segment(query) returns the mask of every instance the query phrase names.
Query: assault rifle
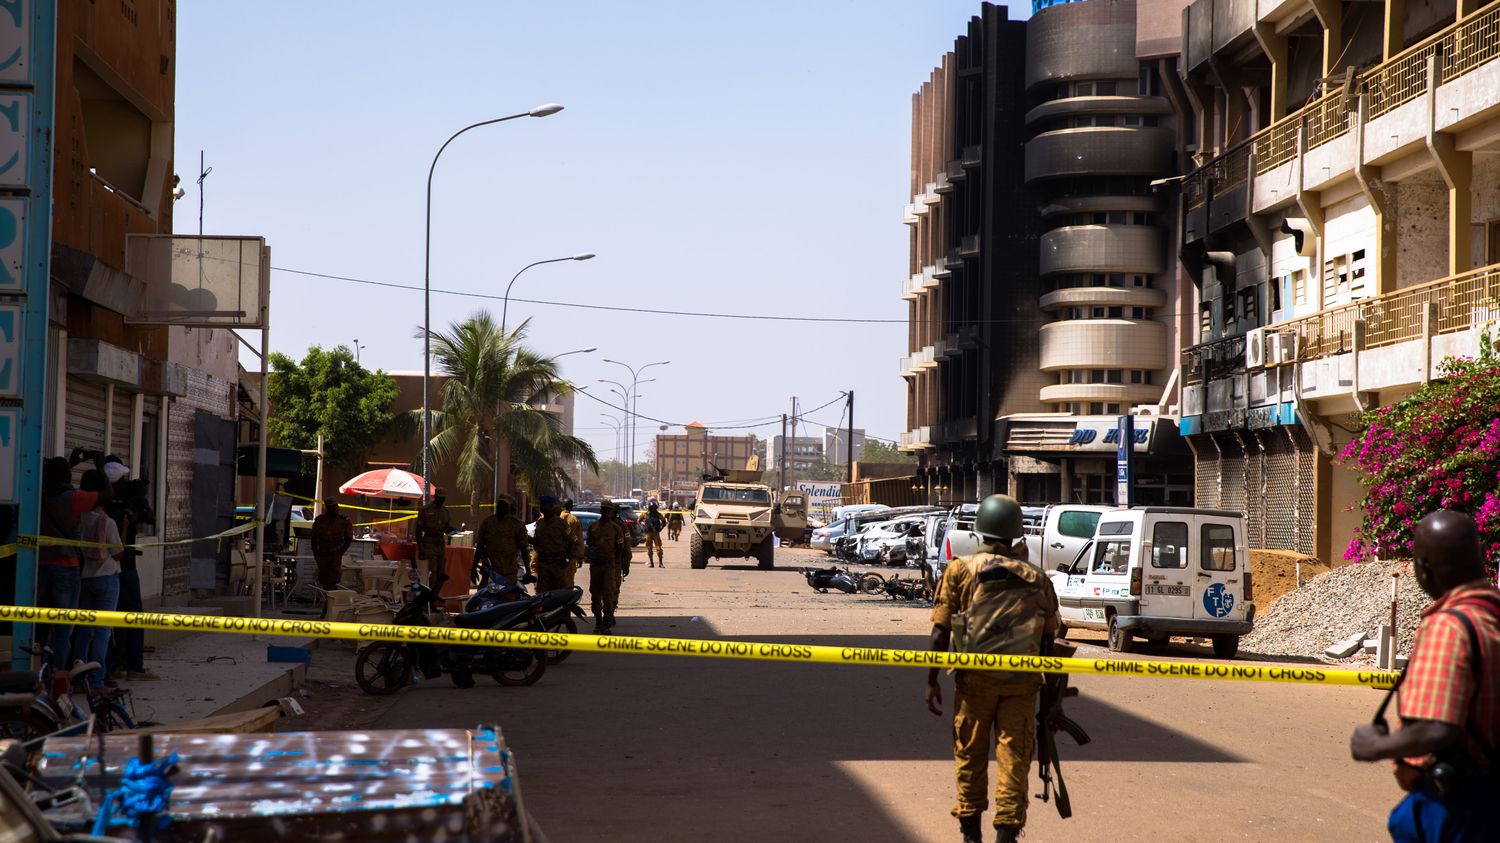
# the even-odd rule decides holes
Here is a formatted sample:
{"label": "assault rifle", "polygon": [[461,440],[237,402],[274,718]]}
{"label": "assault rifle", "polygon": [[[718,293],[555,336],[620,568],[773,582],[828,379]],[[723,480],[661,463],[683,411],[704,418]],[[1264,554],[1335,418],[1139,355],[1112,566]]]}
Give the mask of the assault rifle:
{"label": "assault rifle", "polygon": [[[1043,803],[1050,800],[1055,776],[1056,806],[1061,818],[1067,819],[1073,814],[1057,751],[1056,733],[1063,730],[1081,747],[1092,740],[1082,727],[1063,713],[1062,704],[1064,699],[1078,695],[1078,689],[1068,687],[1068,673],[1044,674],[1044,684],[1040,694],[1037,718],[1037,752],[1043,789],[1037,796]],[[1043,641],[1043,653],[1058,657],[1072,657],[1078,647],[1067,640],[1048,640]]]}

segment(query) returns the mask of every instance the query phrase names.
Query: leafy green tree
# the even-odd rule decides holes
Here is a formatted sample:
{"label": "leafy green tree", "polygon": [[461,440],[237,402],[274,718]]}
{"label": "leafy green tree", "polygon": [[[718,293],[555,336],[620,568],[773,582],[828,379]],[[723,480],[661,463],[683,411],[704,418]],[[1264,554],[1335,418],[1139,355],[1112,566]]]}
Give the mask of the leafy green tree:
{"label": "leafy green tree", "polygon": [[1358,473],[1366,491],[1360,505],[1362,524],[1343,555],[1346,560],[1357,561],[1374,556],[1388,559],[1410,557],[1415,526],[1426,515],[1440,508],[1459,510],[1475,518],[1491,576],[1500,557],[1500,424],[1500,363],[1487,330],[1482,335],[1478,358],[1447,359],[1441,366],[1441,377],[1392,405],[1370,411],[1362,416],[1360,432],[1343,450],[1339,458]]}
{"label": "leafy green tree", "polygon": [[359,365],[349,347],[341,346],[328,350],[312,345],[300,362],[280,353],[271,353],[268,398],[273,409],[268,424],[269,442],[284,448],[315,449],[320,432],[324,437],[326,464],[346,472],[362,470],[372,446],[392,423],[391,406],[397,394],[397,383],[382,371],[370,371]]}
{"label": "leafy green tree", "polygon": [[908,453],[897,450],[893,445],[877,440],[867,438],[864,445],[859,458],[860,462],[872,463],[917,464],[914,456]]}
{"label": "leafy green tree", "polygon": [[[447,332],[430,332],[434,370],[446,378],[433,413],[430,445],[434,464],[457,463],[459,489],[470,494],[471,506],[476,505],[480,493],[491,488],[496,468],[494,461],[497,441],[509,449],[511,471],[524,490],[533,495],[556,494],[574,487],[576,479],[575,463],[582,462],[587,469],[596,473],[599,467],[592,447],[580,438],[563,434],[559,416],[530,406],[543,395],[571,393],[573,386],[561,378],[556,360],[533,352],[523,344],[528,322],[505,333],[488,312],[480,311],[464,321],[452,324]],[[413,412],[419,425],[420,410]]]}

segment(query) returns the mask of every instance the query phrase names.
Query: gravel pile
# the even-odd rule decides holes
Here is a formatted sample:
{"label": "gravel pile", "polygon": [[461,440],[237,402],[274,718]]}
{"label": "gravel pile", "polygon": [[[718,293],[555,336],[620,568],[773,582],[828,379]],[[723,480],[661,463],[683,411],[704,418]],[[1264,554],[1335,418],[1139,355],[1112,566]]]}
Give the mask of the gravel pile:
{"label": "gravel pile", "polygon": [[[1257,616],[1254,631],[1242,639],[1242,649],[1259,654],[1313,657],[1321,657],[1328,647],[1358,632],[1373,638],[1380,624],[1389,622],[1392,572],[1399,572],[1398,589],[1398,653],[1409,654],[1421,611],[1431,601],[1417,586],[1408,562],[1368,562],[1339,567],[1305,582],[1301,587],[1286,594]],[[1356,653],[1353,659],[1369,658]]]}

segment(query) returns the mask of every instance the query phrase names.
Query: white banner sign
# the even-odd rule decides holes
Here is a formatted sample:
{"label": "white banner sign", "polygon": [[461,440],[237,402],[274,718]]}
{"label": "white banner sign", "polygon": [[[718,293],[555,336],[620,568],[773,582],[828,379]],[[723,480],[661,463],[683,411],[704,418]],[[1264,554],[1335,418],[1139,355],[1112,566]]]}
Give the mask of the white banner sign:
{"label": "white banner sign", "polygon": [[826,522],[831,520],[832,510],[842,504],[842,484],[837,482],[817,482],[803,481],[795,484],[795,489],[807,495],[809,516]]}

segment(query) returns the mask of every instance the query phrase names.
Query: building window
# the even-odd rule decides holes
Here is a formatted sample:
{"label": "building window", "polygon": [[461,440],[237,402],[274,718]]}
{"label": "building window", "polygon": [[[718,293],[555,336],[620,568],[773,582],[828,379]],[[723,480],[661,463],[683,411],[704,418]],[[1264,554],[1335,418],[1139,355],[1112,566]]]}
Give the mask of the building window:
{"label": "building window", "polygon": [[1294,304],[1299,309],[1308,305],[1307,274],[1304,270],[1297,270],[1290,274],[1292,285]]}
{"label": "building window", "polygon": [[1139,71],[1137,93],[1141,96],[1160,96],[1160,91],[1159,81],[1154,69],[1148,65],[1142,65]]}

